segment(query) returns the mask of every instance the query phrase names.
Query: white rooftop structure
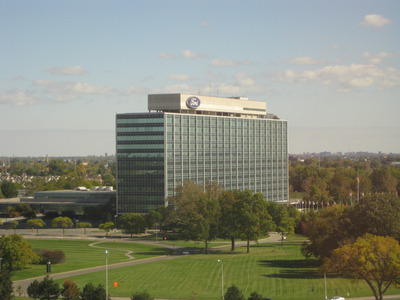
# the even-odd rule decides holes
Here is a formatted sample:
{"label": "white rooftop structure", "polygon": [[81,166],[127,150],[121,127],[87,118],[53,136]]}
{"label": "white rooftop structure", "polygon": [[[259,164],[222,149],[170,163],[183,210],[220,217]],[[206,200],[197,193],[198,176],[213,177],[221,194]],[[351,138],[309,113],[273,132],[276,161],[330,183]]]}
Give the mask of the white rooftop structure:
{"label": "white rooftop structure", "polygon": [[197,95],[178,93],[180,94],[152,94],[148,95],[148,108],[150,112],[168,112],[185,113],[209,115],[213,115],[237,117],[258,118],[268,118],[267,113],[267,104],[263,101],[259,101],[249,100],[243,97],[217,97]]}

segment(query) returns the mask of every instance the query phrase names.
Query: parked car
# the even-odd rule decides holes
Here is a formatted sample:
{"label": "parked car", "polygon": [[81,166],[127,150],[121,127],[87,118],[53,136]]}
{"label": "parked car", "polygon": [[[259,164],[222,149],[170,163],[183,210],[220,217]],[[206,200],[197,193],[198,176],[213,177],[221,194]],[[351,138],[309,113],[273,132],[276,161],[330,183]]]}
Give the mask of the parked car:
{"label": "parked car", "polygon": [[345,298],[343,297],[337,296],[333,296],[335,297],[332,297],[326,300],[345,300]]}

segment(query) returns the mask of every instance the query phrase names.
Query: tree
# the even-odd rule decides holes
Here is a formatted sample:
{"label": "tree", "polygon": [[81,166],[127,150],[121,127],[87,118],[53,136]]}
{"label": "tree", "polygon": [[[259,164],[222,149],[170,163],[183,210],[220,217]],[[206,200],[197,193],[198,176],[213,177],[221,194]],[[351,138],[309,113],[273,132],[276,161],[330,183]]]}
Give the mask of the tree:
{"label": "tree", "polygon": [[313,256],[319,258],[327,257],[330,256],[333,250],[349,242],[349,228],[351,223],[350,219],[344,217],[345,206],[341,205],[336,205],[324,209],[316,214],[312,215],[312,219],[308,221],[308,225],[307,236],[309,241],[304,243],[302,247],[302,253],[307,257]]}
{"label": "tree", "polygon": [[245,300],[245,299],[242,293],[239,289],[239,288],[234,285],[231,285],[227,290],[227,291],[224,296],[224,300]]}
{"label": "tree", "polygon": [[108,232],[114,229],[115,228],[115,224],[112,222],[106,222],[101,224],[100,223],[99,228],[100,230],[104,230],[106,232],[106,236],[108,236]]}
{"label": "tree", "polygon": [[27,290],[29,297],[31,297],[35,299],[38,298],[42,300],[45,300],[58,299],[58,298],[60,294],[60,289],[59,284],[52,279],[47,276],[43,279],[44,280],[39,282],[35,280],[28,286]]}
{"label": "tree", "polygon": [[162,219],[162,215],[159,211],[155,210],[149,210],[147,214],[145,216],[146,226],[147,228],[151,228],[155,225],[156,225],[160,223]]}
{"label": "tree", "polygon": [[248,190],[246,191],[236,191],[238,195],[239,200],[237,203],[239,212],[238,219],[239,228],[240,236],[242,239],[247,241],[247,253],[251,252],[250,251],[250,240],[256,241],[263,236],[268,236],[268,232],[274,227],[272,219],[267,210],[267,202],[263,199],[263,195],[259,193],[254,194],[252,191]]}
{"label": "tree", "polygon": [[39,283],[39,281],[35,279],[35,280],[31,282],[27,288],[27,292],[28,296],[35,299],[40,298]]}
{"label": "tree", "polygon": [[42,280],[44,281],[40,282],[39,283],[39,291],[41,295],[40,298],[42,300],[46,300],[57,299],[60,294],[60,289],[59,284],[52,279],[47,276]]}
{"label": "tree", "polygon": [[54,159],[50,161],[48,166],[49,170],[49,173],[52,175],[63,175],[68,173],[68,165],[61,159]]}
{"label": "tree", "polygon": [[66,300],[79,300],[80,298],[80,292],[78,286],[73,282],[69,280],[64,280],[63,287],[61,294]]}
{"label": "tree", "polygon": [[308,177],[303,183],[303,190],[305,191],[304,198],[306,200],[317,201],[324,200],[328,199],[329,194],[327,189],[328,185],[326,180],[322,178],[318,177]]}
{"label": "tree", "polygon": [[16,234],[12,234],[7,236],[3,235],[0,239],[0,257],[2,257],[2,269],[11,271],[25,268],[27,265],[38,261],[39,257],[33,251],[30,243],[25,240],[22,236]]}
{"label": "tree", "polygon": [[252,292],[248,298],[248,300],[263,300],[266,298],[264,297],[260,294],[259,294],[256,292]]}
{"label": "tree", "polygon": [[371,175],[371,179],[373,187],[374,192],[384,193],[388,193],[395,194],[397,191],[397,187],[398,183],[397,180],[389,168],[385,167],[386,168],[379,168],[374,170]]}
{"label": "tree", "polygon": [[367,233],[382,236],[390,236],[396,239],[400,239],[400,199],[393,195],[385,194],[383,195],[376,195],[372,197],[364,198],[360,199],[360,202],[353,206],[348,213],[348,218],[351,219],[351,231],[354,235],[355,238],[362,236]]}
{"label": "tree", "polygon": [[[84,286],[82,291],[81,294],[81,300],[102,300],[106,299],[106,291],[103,285],[99,284],[96,288],[92,283],[89,283]],[[109,295],[107,300],[109,300],[111,299]]]}
{"label": "tree", "polygon": [[218,231],[218,222],[220,209],[218,199],[213,197],[218,196],[218,186],[208,183],[206,186],[206,192],[203,192],[202,187],[196,184],[192,181],[186,181],[180,186],[176,188],[176,196],[169,199],[173,204],[175,209],[174,214],[176,223],[180,230],[182,237],[188,240],[203,241],[205,245],[205,251],[208,252],[208,246],[210,241],[216,238]]}
{"label": "tree", "polygon": [[22,203],[15,206],[14,210],[17,214],[15,215],[19,216],[23,216],[26,218],[34,218],[36,217],[36,213],[33,210],[29,203]]}
{"label": "tree", "polygon": [[154,300],[154,297],[151,297],[149,293],[146,291],[142,291],[144,292],[137,292],[132,295],[131,300]]}
{"label": "tree", "polygon": [[13,297],[13,286],[11,278],[10,272],[6,271],[1,271],[0,274],[0,299],[5,300],[11,300]]}
{"label": "tree", "polygon": [[113,175],[109,173],[107,174],[106,174],[102,176],[103,182],[104,185],[107,186],[115,186],[115,179]]}
{"label": "tree", "polygon": [[58,217],[54,219],[53,218],[52,225],[54,227],[62,228],[63,230],[63,236],[65,233],[65,228],[69,228],[73,227],[73,223],[71,219],[67,217]]}
{"label": "tree", "polygon": [[8,181],[1,184],[1,190],[4,197],[9,198],[17,197],[18,193],[17,185],[14,183]]}
{"label": "tree", "polygon": [[224,192],[220,198],[220,207],[221,211],[219,232],[219,236],[225,238],[229,238],[231,241],[231,251],[235,251],[235,242],[236,238],[240,236],[239,215],[240,211],[239,206],[237,203],[239,200],[233,191]]}
{"label": "tree", "polygon": [[39,228],[43,228],[45,226],[45,222],[41,219],[31,219],[27,221],[27,226],[29,227],[36,228],[37,232],[37,236],[38,234],[38,230]]}
{"label": "tree", "polygon": [[92,224],[87,222],[79,222],[77,225],[78,228],[84,228],[84,233],[86,236],[86,228],[91,228],[92,226]]}
{"label": "tree", "polygon": [[367,233],[366,235],[357,239],[356,242],[344,246],[335,250],[330,258],[325,258],[322,270],[326,272],[334,272],[342,275],[365,280],[368,285],[371,289],[374,295],[376,300],[382,300],[385,293],[392,283],[400,283],[400,245],[395,239],[388,237],[375,236]]}
{"label": "tree", "polygon": [[115,201],[111,200],[106,204],[102,205],[90,206],[84,208],[84,218],[88,220],[90,220],[96,223],[102,223],[112,221],[116,211],[115,205]]}
{"label": "tree", "polygon": [[14,234],[16,230],[15,229],[16,229],[18,225],[18,221],[10,221],[12,222],[7,222],[9,223],[5,224],[6,229],[14,229],[14,230]]}
{"label": "tree", "polygon": [[278,203],[268,202],[267,205],[268,211],[271,216],[273,221],[275,225],[275,230],[279,233],[281,234],[281,243],[283,246],[284,236],[285,234],[294,233],[295,221],[291,216],[290,218],[287,207],[277,204]]}
{"label": "tree", "polygon": [[135,234],[144,233],[146,228],[146,223],[144,218],[141,214],[137,213],[124,213],[120,218],[118,223],[123,232],[131,235],[131,237]]}
{"label": "tree", "polygon": [[356,177],[353,171],[353,174],[349,174],[348,170],[344,168],[335,168],[335,174],[332,179],[329,183],[328,190],[329,188],[329,194],[334,197],[335,201],[342,203],[349,199],[351,194],[358,189],[353,190],[352,185]]}

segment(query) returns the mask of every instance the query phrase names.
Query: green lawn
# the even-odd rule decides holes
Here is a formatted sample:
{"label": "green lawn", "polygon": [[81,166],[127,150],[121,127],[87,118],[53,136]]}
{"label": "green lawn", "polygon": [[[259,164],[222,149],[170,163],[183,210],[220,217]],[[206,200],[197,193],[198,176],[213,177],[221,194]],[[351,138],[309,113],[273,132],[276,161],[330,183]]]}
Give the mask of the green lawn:
{"label": "green lawn", "polygon": [[[224,268],[224,289],[233,284],[237,285],[243,292],[246,298],[253,291],[274,299],[301,300],[324,299],[324,277],[316,272],[317,262],[313,260],[305,260],[300,253],[298,243],[287,243],[283,248],[278,244],[265,244],[252,247],[250,254],[245,253],[245,248],[240,248],[233,254],[228,251],[222,251],[218,253],[187,256],[170,261],[165,261],[123,268],[115,270],[109,270],[109,284],[110,294],[114,296],[130,296],[134,291],[146,290],[152,295],[157,298],[202,299],[217,299],[221,294],[221,264],[217,260],[222,260]],[[329,296],[337,294],[347,296],[347,292],[352,297],[367,295],[372,295],[364,282],[356,283],[350,280],[328,277],[327,284]],[[104,283],[105,275],[104,271],[90,274],[90,281],[96,284]],[[88,282],[88,275],[69,278],[81,287]],[[113,282],[118,282],[118,288],[113,288]],[[391,293],[400,292],[392,289]]]}
{"label": "green lawn", "polygon": [[[109,264],[123,262],[130,259],[124,255],[128,251],[133,251],[132,255],[135,259],[139,259],[170,254],[171,250],[144,244],[132,243],[110,242],[82,241],[60,240],[39,240],[33,239],[29,241],[34,249],[45,249],[60,250],[64,251],[66,258],[66,262],[62,264],[52,264],[52,273],[57,273],[97,266],[104,265],[105,261],[105,249],[109,249],[109,255],[108,260]],[[21,270],[13,273],[12,280],[19,280],[38,276],[45,275],[46,266],[42,265],[33,265],[30,269]],[[94,247],[88,246],[93,243],[96,243]]]}
{"label": "green lawn", "polygon": [[[251,253],[247,254],[244,247],[237,248],[235,253],[225,250],[209,254],[188,255],[175,259],[122,268],[109,270],[109,293],[113,296],[123,296],[128,297],[137,291],[147,290],[154,298],[183,299],[218,299],[221,295],[221,264],[217,260],[222,260],[224,271],[224,289],[233,284],[239,287],[247,298],[251,292],[255,291],[275,300],[319,300],[324,298],[324,280],[322,275],[317,273],[317,262],[313,260],[305,260],[300,251],[300,243],[286,242],[282,248],[279,243],[275,244],[269,243],[251,247]],[[104,251],[100,249],[90,249],[88,241],[47,241],[31,240],[37,249],[40,244],[56,249],[64,249],[67,255],[67,262],[58,268],[65,270],[104,264]],[[355,281],[328,276],[327,281],[328,297],[336,294],[346,297],[372,296],[370,290],[363,281]],[[145,245],[106,242],[97,245],[110,250],[109,263],[119,262],[125,259],[122,249],[134,249],[136,256],[142,258],[164,253],[159,249]],[[67,278],[77,283],[81,289],[88,282],[105,284],[105,271]],[[400,290],[393,288],[386,294],[400,294]],[[113,285],[114,281],[119,283],[117,289]],[[53,272],[57,272],[53,267]]]}

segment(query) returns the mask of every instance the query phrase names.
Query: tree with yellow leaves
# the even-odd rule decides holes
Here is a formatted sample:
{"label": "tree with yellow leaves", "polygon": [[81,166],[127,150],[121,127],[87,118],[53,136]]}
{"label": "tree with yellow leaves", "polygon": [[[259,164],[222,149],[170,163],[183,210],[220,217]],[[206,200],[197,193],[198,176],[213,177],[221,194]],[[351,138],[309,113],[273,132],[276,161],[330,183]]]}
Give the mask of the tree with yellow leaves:
{"label": "tree with yellow leaves", "polygon": [[373,292],[376,300],[382,300],[384,294],[391,284],[400,284],[400,246],[398,241],[390,237],[384,237],[367,234],[362,237],[358,238],[354,243],[343,246],[333,251],[331,257],[324,259],[324,263],[322,267],[322,271],[327,272],[339,273],[343,276],[348,276],[357,279],[364,279]]}

